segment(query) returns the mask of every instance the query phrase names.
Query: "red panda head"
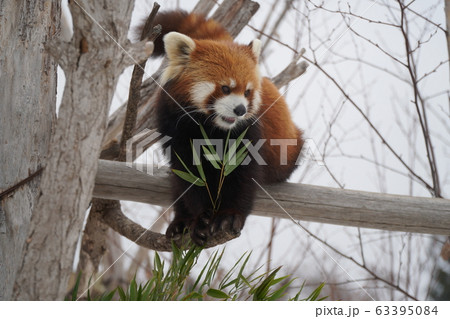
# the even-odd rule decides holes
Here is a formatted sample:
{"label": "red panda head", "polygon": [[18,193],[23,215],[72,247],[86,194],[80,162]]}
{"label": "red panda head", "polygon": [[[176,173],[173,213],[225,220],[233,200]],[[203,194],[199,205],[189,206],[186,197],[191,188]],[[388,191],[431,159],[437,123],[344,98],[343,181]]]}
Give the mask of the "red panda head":
{"label": "red panda head", "polygon": [[183,34],[171,32],[164,37],[165,48],[168,59],[168,65],[163,73],[162,80],[163,84],[171,80],[175,82],[174,88],[178,96],[187,96],[191,104],[199,111],[211,117],[213,122],[217,127],[227,130],[252,117],[256,116],[261,103],[261,79],[259,74],[258,61],[260,50],[260,40],[255,40],[248,45],[239,45],[232,42],[225,42],[209,40],[195,40]]}

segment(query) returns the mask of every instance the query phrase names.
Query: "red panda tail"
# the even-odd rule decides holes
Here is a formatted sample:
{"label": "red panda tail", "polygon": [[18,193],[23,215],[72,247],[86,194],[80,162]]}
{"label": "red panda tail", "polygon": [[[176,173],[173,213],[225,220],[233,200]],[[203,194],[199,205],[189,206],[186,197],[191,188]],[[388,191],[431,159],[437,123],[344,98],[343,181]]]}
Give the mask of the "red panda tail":
{"label": "red panda tail", "polygon": [[211,19],[207,19],[204,16],[192,13],[188,13],[184,11],[179,10],[177,11],[169,11],[158,13],[155,19],[154,25],[160,24],[162,28],[161,34],[155,39],[153,57],[160,56],[165,54],[163,39],[165,34],[175,31],[184,34],[194,39],[208,39],[221,41],[232,41],[232,38],[226,29],[217,22]]}

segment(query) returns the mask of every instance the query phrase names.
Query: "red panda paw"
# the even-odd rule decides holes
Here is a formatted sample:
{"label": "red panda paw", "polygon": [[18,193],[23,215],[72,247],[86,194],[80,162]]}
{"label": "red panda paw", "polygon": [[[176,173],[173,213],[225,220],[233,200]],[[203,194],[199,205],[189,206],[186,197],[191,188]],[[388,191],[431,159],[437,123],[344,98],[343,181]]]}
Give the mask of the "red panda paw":
{"label": "red panda paw", "polygon": [[184,234],[188,232],[188,227],[185,221],[185,220],[180,219],[176,219],[171,222],[166,231],[166,237],[167,237],[175,241],[180,240]]}
{"label": "red panda paw", "polygon": [[221,231],[234,235],[239,235],[241,231],[244,226],[247,215],[241,213],[237,211],[231,210],[227,210],[223,211],[220,211],[215,214],[210,229],[211,234]]}
{"label": "red panda paw", "polygon": [[239,235],[245,223],[246,215],[234,210],[226,210],[213,213],[209,211],[199,215],[190,225],[190,235],[193,242],[200,246],[205,246],[205,245],[211,237],[214,237],[216,233],[223,232],[234,236]]}
{"label": "red panda paw", "polygon": [[192,241],[196,244],[200,246],[204,246],[208,240],[211,234],[210,229],[212,213],[208,211],[201,214],[193,221],[190,227],[190,234]]}

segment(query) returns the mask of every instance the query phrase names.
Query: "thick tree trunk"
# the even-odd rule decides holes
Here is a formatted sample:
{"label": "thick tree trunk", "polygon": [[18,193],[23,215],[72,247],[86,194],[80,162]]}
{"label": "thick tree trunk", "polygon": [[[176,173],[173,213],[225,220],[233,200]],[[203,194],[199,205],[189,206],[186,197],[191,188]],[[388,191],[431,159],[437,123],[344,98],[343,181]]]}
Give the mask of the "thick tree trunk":
{"label": "thick tree trunk", "polygon": [[[56,62],[44,49],[44,42],[54,37],[59,29],[60,3],[56,0],[41,1],[33,0],[0,0],[0,193],[9,189],[39,170],[45,163],[53,124],[55,117],[56,89]],[[7,300],[11,298],[17,271],[21,263],[23,246],[28,236],[29,223],[39,190],[40,175],[38,174],[21,186],[0,199],[0,300]]]}
{"label": "thick tree trunk", "polygon": [[131,46],[127,41],[127,34],[133,3],[128,1],[110,0],[94,1],[79,0],[69,2],[74,25],[74,36],[70,43],[55,41],[50,42],[48,47],[66,73],[66,86],[54,133],[51,139],[48,161],[42,175],[41,189],[37,205],[33,212],[21,264],[14,287],[13,298],[24,300],[61,300],[66,293],[67,285],[72,269],[76,245],[81,232],[86,210],[91,199],[100,148],[106,125],[108,111],[118,77],[127,65],[132,63],[132,59],[141,60],[151,53],[150,47],[141,43]]}

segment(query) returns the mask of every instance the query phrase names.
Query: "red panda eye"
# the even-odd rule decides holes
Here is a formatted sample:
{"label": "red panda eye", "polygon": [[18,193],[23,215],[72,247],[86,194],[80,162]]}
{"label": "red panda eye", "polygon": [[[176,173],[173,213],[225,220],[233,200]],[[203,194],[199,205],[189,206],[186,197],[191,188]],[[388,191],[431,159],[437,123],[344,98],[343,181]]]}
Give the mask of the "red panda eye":
{"label": "red panda eye", "polygon": [[247,97],[250,95],[250,90],[248,89],[244,92],[244,96]]}
{"label": "red panda eye", "polygon": [[222,92],[227,95],[231,93],[231,90],[229,86],[222,86]]}

